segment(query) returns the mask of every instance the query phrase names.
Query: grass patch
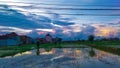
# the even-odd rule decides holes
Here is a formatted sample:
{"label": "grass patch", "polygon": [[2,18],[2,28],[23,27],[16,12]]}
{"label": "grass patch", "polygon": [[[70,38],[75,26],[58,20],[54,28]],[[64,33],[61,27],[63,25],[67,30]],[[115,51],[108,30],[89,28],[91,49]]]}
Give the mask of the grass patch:
{"label": "grass patch", "polygon": [[120,48],[109,47],[105,46],[91,46],[91,47],[101,50],[114,54],[119,55],[120,57]]}
{"label": "grass patch", "polygon": [[4,46],[0,47],[0,57],[10,56],[14,56],[15,54],[20,53],[31,50],[32,47],[35,47],[35,45],[25,45],[21,46]]}
{"label": "grass patch", "polygon": [[14,56],[15,54],[24,52],[26,50],[21,50],[23,51],[19,50],[9,50],[5,51],[4,49],[4,51],[0,50],[0,57],[10,56]]}
{"label": "grass patch", "polygon": [[80,42],[82,41],[76,43],[78,43],[78,44],[91,45],[91,44],[100,45],[100,46],[102,45],[106,46],[104,45],[120,45],[120,41],[93,41],[92,43],[89,41]]}
{"label": "grass patch", "polygon": [[[40,44],[40,48],[47,48],[48,52],[50,47],[50,49],[53,48],[83,48],[87,46],[85,45],[91,45],[92,44],[96,46],[91,46],[94,48],[106,51],[112,53],[120,55],[120,48],[114,48],[114,46],[118,45],[116,46],[120,46],[120,41],[95,41],[92,43],[88,41],[75,41],[73,42],[63,42],[60,44],[55,44],[51,43],[47,44]],[[0,46],[0,57],[11,56],[16,54],[19,53],[26,51],[32,50],[33,49],[37,49],[37,48],[36,44],[27,44],[29,45],[15,46]],[[112,47],[111,47],[107,45],[112,45]]]}

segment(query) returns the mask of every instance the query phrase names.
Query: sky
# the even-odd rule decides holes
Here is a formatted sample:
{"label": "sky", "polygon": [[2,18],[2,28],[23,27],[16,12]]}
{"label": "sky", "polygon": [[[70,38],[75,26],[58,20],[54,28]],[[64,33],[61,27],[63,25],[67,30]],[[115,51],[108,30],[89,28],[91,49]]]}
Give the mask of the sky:
{"label": "sky", "polygon": [[55,37],[61,37],[65,39],[86,39],[89,35],[93,35],[101,37],[119,37],[120,39],[120,0],[0,0],[0,35],[7,34],[5,33],[15,32],[20,35],[27,35],[33,37],[42,37],[46,34],[49,33]]}

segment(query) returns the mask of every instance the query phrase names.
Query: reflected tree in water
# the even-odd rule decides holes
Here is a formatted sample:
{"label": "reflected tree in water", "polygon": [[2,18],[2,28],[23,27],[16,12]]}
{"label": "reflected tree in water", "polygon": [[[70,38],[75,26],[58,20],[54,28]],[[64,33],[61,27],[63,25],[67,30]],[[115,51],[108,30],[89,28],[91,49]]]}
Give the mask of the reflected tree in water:
{"label": "reflected tree in water", "polygon": [[39,54],[40,42],[38,41],[36,42],[37,48],[36,54],[39,55]]}
{"label": "reflected tree in water", "polygon": [[94,50],[93,49],[92,47],[90,51],[89,50],[89,54],[92,58],[93,57],[96,55]]}

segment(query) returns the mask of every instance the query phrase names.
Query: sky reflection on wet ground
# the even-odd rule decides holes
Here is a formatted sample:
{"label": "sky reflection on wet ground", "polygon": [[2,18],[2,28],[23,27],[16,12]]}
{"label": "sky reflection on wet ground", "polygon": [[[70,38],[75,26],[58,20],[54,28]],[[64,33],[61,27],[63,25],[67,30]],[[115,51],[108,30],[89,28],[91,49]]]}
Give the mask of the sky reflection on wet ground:
{"label": "sky reflection on wet ground", "polygon": [[0,68],[120,68],[120,56],[115,55],[102,51],[94,49],[93,50],[95,53],[95,55],[93,56],[90,55],[90,51],[93,49],[89,48],[54,48],[50,50],[45,51],[47,50],[43,48],[41,48],[39,53],[41,54],[38,57],[36,54],[36,50],[28,51],[21,54],[16,54],[15,56],[11,57],[0,58]]}

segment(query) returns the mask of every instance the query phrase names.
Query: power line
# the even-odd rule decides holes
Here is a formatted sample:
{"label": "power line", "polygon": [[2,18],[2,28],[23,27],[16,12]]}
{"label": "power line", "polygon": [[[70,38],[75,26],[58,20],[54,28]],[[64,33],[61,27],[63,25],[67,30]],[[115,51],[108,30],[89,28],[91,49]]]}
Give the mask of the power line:
{"label": "power line", "polygon": [[107,10],[120,10],[120,8],[72,8],[66,7],[68,8],[64,7],[66,8],[62,7],[56,7],[58,8],[54,7],[42,7],[30,6],[21,6],[13,5],[17,7],[28,8],[37,9],[35,8],[39,9],[43,9],[56,10],[97,10],[98,11],[105,10],[109,11]]}
{"label": "power line", "polygon": [[[50,9],[50,10],[120,10],[120,8],[114,8],[114,9],[113,8],[56,8],[56,7],[36,7],[36,8],[39,8],[39,9]],[[35,7],[34,7],[35,8]]]}
{"label": "power line", "polygon": [[[79,13],[58,13],[46,12],[37,12],[35,13],[44,14],[54,14],[65,15],[78,16],[120,16],[120,14],[91,14]],[[23,11],[20,10],[20,12],[26,12],[31,13],[33,12]]]}
{"label": "power line", "polygon": [[[60,15],[66,15],[79,16],[120,16],[120,14],[82,14],[84,13],[80,14],[78,13],[74,14],[62,13],[57,13]],[[47,14],[57,14],[55,13],[50,13],[40,12],[38,13]]]}
{"label": "power line", "polygon": [[32,9],[37,9],[35,8],[40,9],[55,10],[89,10],[90,11],[91,10],[102,11],[105,10],[103,11],[108,11],[111,10],[109,11],[113,10],[115,11],[116,10],[120,10],[120,8],[72,8],[66,7],[68,8],[60,7],[55,8],[57,7],[42,7],[29,6],[20,6],[18,7],[27,8],[31,8],[32,7]]}
{"label": "power line", "polygon": [[0,2],[11,3],[19,3],[30,4],[43,5],[49,5],[62,6],[78,6],[76,7],[81,6],[94,6],[101,7],[99,6],[106,7],[120,7],[120,6],[116,5],[118,6],[112,5],[85,5],[81,4],[83,5],[69,3],[67,4],[57,4],[45,3],[31,3],[19,2],[10,2],[2,1]]}
{"label": "power line", "polygon": [[[68,13],[50,13],[50,12],[35,12],[35,13],[40,13],[40,14],[60,14],[60,15],[74,15],[74,16],[120,16],[119,12],[118,14],[84,14],[84,13],[81,13],[81,14],[80,13],[74,13],[73,14],[71,13],[71,14]],[[109,7],[108,9],[103,9],[103,8],[54,8],[52,7],[52,8],[51,7],[40,7],[41,9],[49,9],[49,10],[76,10],[77,9],[77,10],[120,10],[120,9],[110,9]],[[11,11],[12,9],[2,9],[2,11],[4,10],[4,11]],[[29,12],[30,14],[31,12],[28,11],[16,10],[16,11],[20,11],[20,12]],[[33,12],[34,13],[34,12]]]}

